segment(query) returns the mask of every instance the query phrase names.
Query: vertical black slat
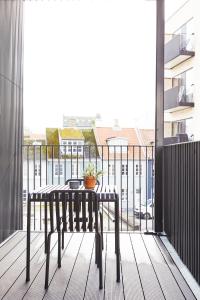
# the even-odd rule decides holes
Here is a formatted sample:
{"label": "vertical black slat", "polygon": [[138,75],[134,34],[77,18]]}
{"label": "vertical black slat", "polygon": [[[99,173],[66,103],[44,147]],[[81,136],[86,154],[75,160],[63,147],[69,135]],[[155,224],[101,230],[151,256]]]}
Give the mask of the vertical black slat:
{"label": "vertical black slat", "polygon": [[48,183],[48,145],[46,145],[45,148],[45,161],[46,175],[46,186]]}
{"label": "vertical black slat", "polygon": [[127,210],[127,232],[129,228],[128,226],[129,222],[129,217],[128,219],[129,215],[129,205],[128,200],[129,202],[128,191],[128,183],[129,167],[128,161],[129,159],[128,154],[129,146],[126,147],[127,152],[126,155],[127,153],[126,161],[127,165],[126,174],[126,191],[127,191],[126,195],[127,195],[126,199],[127,203],[127,208],[126,206]]}
{"label": "vertical black slat", "polygon": [[184,262],[186,257],[185,254],[185,242],[186,226],[185,222],[186,204],[186,146],[187,145],[183,144],[183,152],[181,156],[182,163],[183,165],[183,184],[182,186],[183,190],[182,197],[183,195],[182,202],[183,207],[182,220],[182,254],[183,260]]}
{"label": "vertical black slat", "polygon": [[[44,205],[44,224],[45,240],[45,253],[47,253],[47,240],[48,224],[48,216],[47,201],[47,197],[46,197]],[[48,203],[49,205],[49,200]]]}
{"label": "vertical black slat", "polygon": [[49,198],[49,202],[50,218],[50,228],[51,232],[54,232],[54,216],[53,207],[54,195],[55,195],[54,193],[50,193]]}
{"label": "vertical black slat", "polygon": [[97,162],[98,150],[97,145],[93,146],[95,147],[95,160],[96,172],[97,170]]}
{"label": "vertical black slat", "polygon": [[186,213],[185,217],[186,227],[186,234],[185,239],[186,245],[185,250],[186,248],[186,258],[185,262],[188,267],[188,220],[189,222],[188,217],[188,207],[189,197],[188,193],[189,189],[189,165],[188,152],[189,154],[188,147],[188,143],[186,146]]}
{"label": "vertical black slat", "polygon": [[154,225],[155,221],[155,214],[154,209],[155,205],[154,196],[154,181],[155,173],[154,169],[155,171],[154,162],[154,148],[155,147],[151,146],[151,197],[153,205],[152,208],[152,217],[153,215],[152,222],[152,228],[153,230],[155,223]]}
{"label": "vertical black slat", "polygon": [[52,162],[52,186],[54,183],[54,148],[52,144],[51,148]]}
{"label": "vertical black slat", "polygon": [[178,166],[179,178],[179,197],[179,221],[178,225],[179,237],[179,252],[182,259],[182,225],[181,227],[182,219],[182,198],[183,181],[183,173],[181,157],[182,157],[182,145],[177,149],[179,149],[178,154],[178,162],[179,168]]}
{"label": "vertical black slat", "polygon": [[116,146],[112,146],[114,147],[114,185],[116,185]]}
{"label": "vertical black slat", "polygon": [[174,228],[175,248],[179,250],[178,247],[177,235],[178,231],[177,227],[179,215],[178,217],[178,187],[179,183],[178,172],[178,145],[175,145],[174,161],[175,165],[174,164],[175,169],[174,176],[174,198],[175,204],[174,221]]}
{"label": "vertical black slat", "polygon": [[[104,150],[102,144],[101,147],[101,168],[103,173],[102,176],[102,186],[104,182]],[[102,208],[101,211],[103,217],[103,203],[100,204],[102,204],[101,207]]]}
{"label": "vertical black slat", "polygon": [[[164,167],[163,172],[164,170],[163,179],[163,185],[164,201],[164,206],[163,223],[163,229],[166,234],[167,234],[166,228],[167,224],[166,226],[168,216],[167,213],[167,201],[168,201],[166,193],[166,187],[168,183],[167,180],[166,176],[167,170],[168,169]],[[166,147],[164,147],[163,150],[163,163],[165,167],[166,161]],[[153,199],[151,196],[152,201],[153,203]],[[152,157],[152,154],[149,156]],[[152,197],[152,192],[151,195]],[[152,215],[153,217],[153,214]]]}
{"label": "vertical black slat", "polygon": [[60,220],[61,221],[60,217],[61,219],[60,212],[60,201],[61,193],[59,192],[54,192],[53,194],[55,203],[56,213],[56,224],[57,230],[59,233],[61,229],[60,222],[61,224]]}
{"label": "vertical black slat", "polygon": [[72,192],[69,192],[69,203],[68,207],[69,211],[69,230],[72,231],[73,231],[73,205],[72,196]]}
{"label": "vertical black slat", "polygon": [[[148,158],[148,150],[146,145],[145,148],[145,164],[146,170],[145,170],[146,172],[145,173],[146,177],[145,175],[146,190],[146,216],[147,214],[147,208],[148,192],[148,175],[147,177],[148,173],[148,164],[147,166]],[[146,220],[146,231],[148,231],[147,221],[147,217]]]}
{"label": "vertical black slat", "polygon": [[[48,179],[48,145],[45,145],[45,162],[46,178],[46,185],[47,185],[49,180]],[[48,218],[48,214],[47,205],[47,201],[45,201],[44,216],[44,221],[46,217],[46,221]],[[47,246],[45,242],[45,254],[47,250]],[[47,230],[47,226],[46,228],[43,230]],[[45,241],[46,243],[46,240]]]}
{"label": "vertical black slat", "polygon": [[27,202],[28,200],[27,207],[27,238],[26,255],[26,281],[30,281],[30,242],[31,226],[31,198],[29,193],[28,196]]}
{"label": "vertical black slat", "polygon": [[191,262],[191,266],[192,274],[194,274],[194,255],[195,239],[194,234],[195,230],[194,225],[194,188],[195,175],[194,166],[194,159],[195,155],[194,150],[194,143],[192,143],[190,144],[191,152],[191,174],[190,172],[191,180],[191,195],[190,199],[193,201],[190,201],[190,215],[191,219],[190,228],[190,234],[191,248],[190,246],[191,252],[191,256],[190,254]]}
{"label": "vertical black slat", "polygon": [[139,147],[139,162],[138,166],[139,178],[139,192],[140,190],[139,196],[139,200],[140,214],[140,232],[141,230],[141,146],[137,146]]}
{"label": "vertical black slat", "polygon": [[133,224],[135,227],[135,218],[134,214],[135,208],[135,147],[133,144],[132,148],[133,154],[132,152],[133,167],[133,172],[132,177],[133,183],[132,181],[133,187]]}
{"label": "vertical black slat", "polygon": [[33,147],[33,189],[35,190],[36,185],[35,184],[35,175],[36,161],[35,146],[36,145],[31,146]]}
{"label": "vertical black slat", "polygon": [[71,170],[71,174],[70,178],[72,178],[72,144],[70,147],[70,160]]}
{"label": "vertical black slat", "polygon": [[62,195],[62,200],[61,198],[62,202],[62,217],[63,227],[63,231],[66,232],[67,230],[67,214],[66,216],[67,208],[67,200],[68,194],[63,192]]}
{"label": "vertical black slat", "polygon": [[[42,176],[42,169],[41,158],[41,154],[42,146],[40,145],[39,147],[40,151],[39,156],[40,166],[39,171],[40,169],[39,177],[40,175],[40,188],[42,184],[41,180]],[[41,204],[42,204],[40,201],[40,231],[42,228],[42,215]]]}
{"label": "vertical black slat", "polygon": [[[75,192],[74,195],[74,205],[75,215],[76,221],[75,219],[76,226],[75,224],[76,231],[78,231],[79,233],[80,229],[80,219],[79,215],[80,209],[79,197],[81,197],[81,195],[77,192]],[[81,200],[82,202],[82,199]]]}
{"label": "vertical black slat", "polygon": [[55,146],[57,147],[58,159],[58,184],[60,184],[60,175],[61,171],[60,158],[60,145]]}
{"label": "vertical black slat", "polygon": [[199,157],[199,143],[200,142],[196,143],[196,149],[197,153],[196,162],[197,173],[196,182],[196,217],[196,233],[195,235],[197,240],[196,243],[196,258],[197,256],[196,265],[196,276],[198,283],[200,280],[200,269],[199,264],[200,262],[199,257],[200,259],[199,248],[199,213],[199,179],[200,181],[199,170],[200,169],[199,166],[200,162]]}
{"label": "vertical black slat", "polygon": [[[109,186],[110,182],[110,147],[111,146],[107,145],[107,149],[108,157],[107,156],[108,162],[108,166],[107,164],[108,168],[108,182],[107,182]],[[108,231],[110,231],[110,216],[109,218],[110,214],[110,204],[108,201]]]}
{"label": "vertical black slat", "polygon": [[86,225],[86,195],[84,192],[82,195],[82,228],[84,232],[87,230]]}
{"label": "vertical black slat", "polygon": [[178,238],[177,243],[177,247],[179,255],[180,255],[180,250],[181,252],[180,245],[180,219],[181,217],[180,212],[180,194],[181,182],[181,178],[182,174],[180,172],[180,166],[179,157],[179,153],[181,150],[181,145],[178,145],[177,148],[177,153],[176,157],[177,161],[177,179],[176,179],[178,183],[177,184],[177,234]]}
{"label": "vertical black slat", "polygon": [[170,200],[171,208],[170,212],[171,218],[170,226],[171,232],[171,237],[170,235],[172,245],[174,245],[174,210],[175,212],[174,203],[174,199],[173,195],[174,191],[174,169],[173,171],[174,163],[174,157],[173,155],[174,147],[170,147],[172,148],[169,148],[171,156],[171,160],[170,177],[170,184],[171,188],[170,193],[171,195]]}
{"label": "vertical black slat", "polygon": [[87,198],[88,196],[88,220],[89,218],[88,223],[88,227],[90,232],[94,231],[93,230],[93,200],[92,193],[88,193]]}
{"label": "vertical black slat", "polygon": [[82,165],[83,170],[84,172],[85,164],[85,145],[83,145],[82,148],[83,148],[83,152]]}
{"label": "vertical black slat", "polygon": [[197,196],[196,186],[197,170],[196,171],[197,159],[196,161],[197,154],[196,147],[196,143],[193,143],[194,154],[193,161],[194,176],[193,185],[193,197],[194,201],[193,206],[193,211],[194,215],[193,222],[193,239],[194,243],[193,252],[193,268],[195,277],[197,277],[196,267],[196,263],[195,262],[197,259],[197,255],[196,250],[197,246],[196,231],[196,208],[197,210],[196,203],[196,194]]}
{"label": "vertical black slat", "polygon": [[76,147],[77,147],[76,150],[77,150],[76,153],[77,157],[76,158],[76,176],[77,174],[76,178],[80,177],[79,176],[78,168],[79,160],[78,148],[78,144]]}
{"label": "vertical black slat", "polygon": [[63,159],[64,167],[64,181],[65,183],[67,179],[66,176],[66,154],[67,156],[66,151],[66,145],[62,146],[64,147],[64,154],[65,152],[64,157],[64,161]]}
{"label": "vertical black slat", "polygon": [[[102,156],[101,154],[102,158],[102,166],[101,166],[103,174],[104,174],[104,147],[105,146],[101,145],[101,152]],[[102,176],[102,186],[104,183],[104,176]]]}
{"label": "vertical black slat", "polygon": [[110,147],[111,146],[107,145],[107,154],[108,152],[107,159],[107,166],[108,172],[107,175],[108,173],[108,178],[107,183],[109,186],[110,182]]}
{"label": "vertical black slat", "polygon": [[[35,147],[33,144],[33,189],[35,190],[36,187],[35,182]],[[36,217],[36,207],[35,207],[36,205],[35,201],[33,205],[34,207],[34,231],[36,228],[36,219],[35,221]]]}
{"label": "vertical black slat", "polygon": [[[27,149],[27,196],[29,193],[30,187],[29,172],[30,171],[29,168],[29,151],[30,147],[28,144]],[[28,202],[28,197],[26,197],[26,205],[28,205],[27,200]]]}
{"label": "vertical black slat", "polygon": [[119,199],[118,194],[115,194],[115,244],[116,262],[117,280],[117,282],[120,282],[120,245],[119,228]]}
{"label": "vertical black slat", "polygon": [[120,146],[120,188],[121,202],[120,200],[121,204],[121,219],[120,217],[121,221],[121,232],[122,230],[122,186],[123,188],[122,183],[122,146]]}
{"label": "vertical black slat", "polygon": [[191,200],[191,182],[192,184],[191,180],[192,178],[191,169],[191,148],[189,144],[189,195],[190,203],[188,200],[188,214],[189,218],[188,222],[189,220],[188,227],[188,262],[189,270],[191,270],[191,248],[192,246],[191,241],[192,243],[191,239],[191,235],[192,233],[190,232],[191,220],[191,216],[190,211],[192,198]]}

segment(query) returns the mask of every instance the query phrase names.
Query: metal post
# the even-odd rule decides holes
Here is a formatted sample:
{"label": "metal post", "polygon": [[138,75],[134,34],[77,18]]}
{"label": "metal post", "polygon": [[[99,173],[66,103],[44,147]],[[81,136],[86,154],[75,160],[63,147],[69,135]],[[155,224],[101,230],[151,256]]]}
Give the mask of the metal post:
{"label": "metal post", "polygon": [[165,0],[157,0],[156,7],[156,21],[157,19],[156,28],[156,98],[155,121],[155,232],[163,232],[163,150],[164,128],[164,41],[165,25],[164,12]]}

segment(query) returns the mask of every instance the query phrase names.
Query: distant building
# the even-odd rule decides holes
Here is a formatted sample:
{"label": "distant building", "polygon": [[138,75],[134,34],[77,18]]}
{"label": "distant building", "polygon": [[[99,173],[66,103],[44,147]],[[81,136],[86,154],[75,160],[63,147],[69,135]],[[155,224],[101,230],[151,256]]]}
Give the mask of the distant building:
{"label": "distant building", "polygon": [[[105,184],[117,185],[120,191],[121,209],[126,211],[128,208],[132,213],[135,203],[144,202],[148,199],[153,197],[153,154],[152,141],[154,141],[154,130],[142,129],[142,130],[131,128],[107,127],[101,128],[99,127],[94,130],[99,151],[101,166],[104,172],[103,180]],[[145,147],[147,145],[151,146],[149,148]]]}
{"label": "distant building", "polygon": [[61,154],[74,154],[83,155],[84,137],[82,131],[80,130],[65,128],[63,129],[59,129],[59,144],[64,146],[62,147],[60,147]]}
{"label": "distant building", "polygon": [[[199,58],[200,56],[200,1],[192,0],[188,0],[183,3],[166,19],[165,28],[165,83],[164,112],[165,119],[164,123],[165,131],[165,144],[183,142],[189,140],[200,140],[200,124],[199,120],[200,108],[200,86],[199,82],[200,66]],[[166,2],[166,7],[168,4],[166,0]]]}
{"label": "distant building", "polygon": [[100,115],[97,114],[95,117],[87,116],[86,117],[82,116],[63,116],[63,127],[66,128],[83,128],[81,129],[88,128],[95,128],[96,124],[96,121],[100,119]]}

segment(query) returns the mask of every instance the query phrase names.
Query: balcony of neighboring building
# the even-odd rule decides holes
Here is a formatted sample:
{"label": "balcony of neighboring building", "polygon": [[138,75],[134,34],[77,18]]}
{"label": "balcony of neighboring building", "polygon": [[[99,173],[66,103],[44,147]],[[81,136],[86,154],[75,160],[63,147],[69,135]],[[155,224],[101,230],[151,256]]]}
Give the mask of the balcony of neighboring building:
{"label": "balcony of neighboring building", "polygon": [[194,101],[193,96],[194,92],[193,73],[193,69],[190,69],[185,72],[180,74],[177,76],[173,78],[165,78],[165,84],[164,105],[164,110],[167,112],[173,112],[189,108],[194,107]]}
{"label": "balcony of neighboring building", "polygon": [[194,46],[194,34],[186,35],[188,34],[174,34],[170,35],[167,35],[167,41],[165,45],[165,54],[164,61],[166,70],[167,69],[171,69],[183,62],[187,60],[195,55]]}

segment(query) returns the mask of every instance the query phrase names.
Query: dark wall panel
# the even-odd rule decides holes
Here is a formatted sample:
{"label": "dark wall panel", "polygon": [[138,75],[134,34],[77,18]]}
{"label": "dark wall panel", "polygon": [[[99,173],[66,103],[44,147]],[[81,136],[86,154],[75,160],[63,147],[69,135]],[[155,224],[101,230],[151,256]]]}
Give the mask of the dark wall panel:
{"label": "dark wall panel", "polygon": [[0,3],[0,241],[6,238],[9,234],[18,229],[22,229],[22,153],[21,149],[23,134],[23,48],[23,0],[1,0]]}

